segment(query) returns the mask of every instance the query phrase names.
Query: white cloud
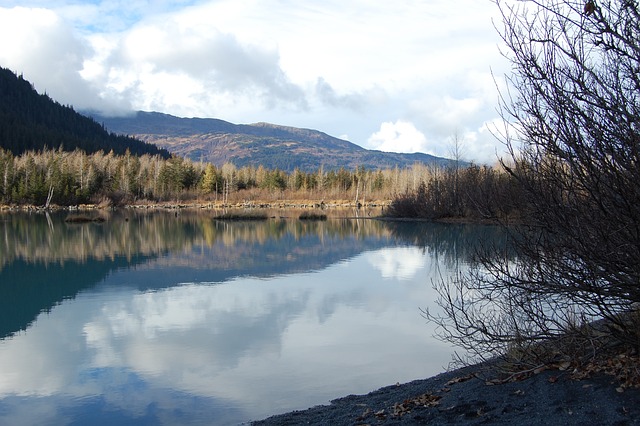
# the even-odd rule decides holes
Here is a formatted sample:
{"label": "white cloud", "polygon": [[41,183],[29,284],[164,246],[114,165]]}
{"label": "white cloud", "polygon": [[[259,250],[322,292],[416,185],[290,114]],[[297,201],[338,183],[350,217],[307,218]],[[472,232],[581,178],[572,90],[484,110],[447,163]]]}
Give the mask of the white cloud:
{"label": "white cloud", "polygon": [[374,133],[368,138],[366,148],[389,152],[402,152],[407,153],[422,152],[441,157],[454,158],[454,139],[458,138],[460,160],[491,165],[496,164],[504,149],[503,143],[498,136],[498,132],[502,123],[502,119],[495,119],[484,123],[477,129],[456,128],[455,121],[442,128],[451,131],[438,133],[440,137],[436,139],[427,139],[424,133],[411,122],[400,120],[393,122],[383,122],[378,131]]}
{"label": "white cloud", "polygon": [[[82,65],[82,59],[85,53],[85,46],[68,29],[57,15],[49,10],[18,7],[12,9],[0,10],[0,37],[4,40],[3,47],[0,51],[0,62],[5,66],[18,71],[25,71],[25,77],[35,80],[41,88],[50,88],[60,92],[59,96],[68,95],[85,84],[77,73]],[[75,87],[67,88],[63,87],[69,83]]]}
{"label": "white cloud", "polygon": [[70,104],[79,109],[91,108],[108,110],[115,108],[112,101],[101,97],[92,82],[83,78],[82,73],[85,58],[90,52],[90,48],[86,42],[75,34],[64,20],[52,10],[38,8],[15,7],[11,9],[0,8],[0,38],[12,41],[5,43],[0,51],[0,65],[17,72],[33,83],[38,91],[48,93],[53,99],[65,104]]}
{"label": "white cloud", "polygon": [[429,149],[425,135],[418,130],[412,123],[405,121],[399,120],[395,122],[383,122],[380,127],[380,130],[371,135],[367,142],[369,148],[382,151],[411,153],[418,152],[427,152]]}
{"label": "white cloud", "polygon": [[501,120],[497,119],[484,123],[478,130],[465,133],[461,146],[462,148],[463,160],[484,164],[493,165],[497,164],[500,157],[504,157],[505,149],[504,145],[498,137],[496,130],[500,127]]}
{"label": "white cloud", "polygon": [[380,271],[382,276],[387,279],[409,280],[414,278],[420,270],[425,267],[424,259],[424,255],[421,250],[414,247],[399,247],[380,250],[371,255],[369,260],[374,268]]}
{"label": "white cloud", "polygon": [[[404,1],[380,3],[325,0],[310,4],[275,0],[260,2],[253,0],[190,1],[104,0],[89,3],[72,0],[18,0],[3,2],[26,7],[0,9],[0,36],[9,42],[0,53],[0,66],[10,67],[32,81],[40,91],[46,91],[61,103],[70,103],[78,108],[155,110],[176,115],[214,117],[240,123],[264,121],[300,127],[315,128],[335,136],[348,134],[352,142],[363,145],[376,133],[372,141],[382,149],[439,153],[454,130],[472,133],[496,118],[496,90],[489,70],[499,73],[507,69],[497,47],[499,40],[490,18],[496,14],[495,5],[474,0],[415,2]],[[485,142],[478,145],[478,159],[484,155]]]}

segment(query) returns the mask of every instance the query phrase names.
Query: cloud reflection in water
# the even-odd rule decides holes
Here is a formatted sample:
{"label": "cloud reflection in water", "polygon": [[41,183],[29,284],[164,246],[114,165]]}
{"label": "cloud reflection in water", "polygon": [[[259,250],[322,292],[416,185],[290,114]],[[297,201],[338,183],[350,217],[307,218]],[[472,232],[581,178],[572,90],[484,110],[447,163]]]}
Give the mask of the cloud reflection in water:
{"label": "cloud reflection in water", "polygon": [[[28,330],[0,342],[0,421],[31,424],[33,413],[39,413],[44,424],[74,423],[81,417],[89,422],[108,412],[111,419],[125,418],[132,422],[232,424],[321,403],[351,393],[363,393],[382,386],[432,375],[442,370],[450,359],[451,348],[431,338],[433,330],[422,320],[418,308],[429,306],[436,297],[430,283],[438,272],[428,251],[418,247],[394,246],[365,252],[315,271],[258,277],[237,277],[221,282],[184,282],[184,269],[172,276],[170,253],[156,262],[150,261],[143,267],[112,271],[97,288],[87,290],[41,314]],[[161,273],[171,285],[144,291],[139,290]]]}

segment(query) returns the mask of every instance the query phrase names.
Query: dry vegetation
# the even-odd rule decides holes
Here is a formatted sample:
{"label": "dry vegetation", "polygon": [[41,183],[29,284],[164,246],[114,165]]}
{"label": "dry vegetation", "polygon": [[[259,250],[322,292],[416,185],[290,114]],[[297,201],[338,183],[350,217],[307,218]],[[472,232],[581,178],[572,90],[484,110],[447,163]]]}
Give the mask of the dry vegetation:
{"label": "dry vegetation", "polygon": [[7,151],[0,150],[0,205],[75,206],[84,204],[118,206],[130,204],[191,203],[230,205],[272,203],[318,204],[323,202],[359,205],[387,204],[398,195],[416,191],[421,184],[436,179],[443,173],[443,169],[417,164],[407,169],[367,170],[360,168],[353,170],[326,170],[320,166],[316,172],[269,170],[262,167],[236,167],[230,163],[218,168],[210,164],[196,163],[176,156],[166,160],[158,156],[139,156],[97,153],[87,154],[79,150],[72,152],[46,150],[39,152],[29,152],[16,156]]}
{"label": "dry vegetation", "polygon": [[617,1],[593,3],[589,14],[585,13],[584,3],[567,0],[516,2],[496,0],[505,24],[501,33],[514,71],[510,78],[514,93],[505,94],[502,104],[505,123],[511,123],[503,137],[512,154],[511,164],[502,165],[526,201],[522,226],[511,229],[513,252],[498,246],[479,254],[477,262],[471,269],[439,284],[441,315],[425,312],[426,316],[440,325],[441,337],[467,349],[475,360],[502,356],[516,370],[531,372],[548,363],[569,363],[572,367],[595,368],[619,365],[632,376],[629,383],[639,383],[640,321],[640,167],[640,97],[640,82],[637,71],[640,67],[640,9],[637,2]]}

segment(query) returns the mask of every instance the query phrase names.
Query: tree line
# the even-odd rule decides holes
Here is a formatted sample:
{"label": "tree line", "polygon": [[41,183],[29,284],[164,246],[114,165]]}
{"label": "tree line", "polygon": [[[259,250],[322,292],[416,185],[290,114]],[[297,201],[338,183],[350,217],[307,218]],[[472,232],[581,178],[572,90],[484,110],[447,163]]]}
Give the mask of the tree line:
{"label": "tree line", "polygon": [[[230,162],[218,167],[210,163],[196,162],[177,156],[166,158],[159,155],[133,155],[127,150],[124,155],[103,152],[87,153],[79,149],[69,152],[61,149],[53,150],[30,151],[17,155],[0,148],[0,203],[6,204],[42,206],[52,204],[63,206],[106,202],[113,205],[141,202],[189,201],[196,200],[230,203],[284,199],[329,200],[344,200],[355,203],[406,197],[415,193],[422,193],[420,188],[437,188],[439,195],[434,199],[438,206],[448,205],[444,200],[448,196],[451,172],[441,167],[416,164],[410,167],[379,170],[371,170],[360,167],[353,170],[319,168],[312,173],[296,169],[291,172],[257,166],[237,167]],[[490,167],[472,167],[458,170],[454,198],[458,200],[450,214],[464,214],[471,202],[483,206],[485,215],[492,215],[501,209],[482,199],[483,194],[494,194],[493,200],[497,200],[501,191],[499,187],[503,174]],[[481,186],[472,201],[468,198],[472,186]]]}

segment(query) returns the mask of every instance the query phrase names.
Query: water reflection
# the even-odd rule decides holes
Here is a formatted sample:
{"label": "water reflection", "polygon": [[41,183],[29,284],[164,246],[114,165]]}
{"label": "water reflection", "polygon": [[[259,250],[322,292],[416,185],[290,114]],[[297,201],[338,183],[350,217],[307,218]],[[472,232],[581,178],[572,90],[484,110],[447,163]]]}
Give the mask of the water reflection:
{"label": "water reflection", "polygon": [[40,312],[47,312],[62,300],[73,298],[81,291],[93,287],[113,270],[148,264],[152,258],[165,268],[173,268],[172,275],[160,271],[154,276],[150,273],[145,280],[128,283],[142,290],[172,286],[178,280],[224,281],[240,275],[268,276],[317,269],[361,251],[381,247],[390,237],[390,231],[370,220],[356,225],[350,220],[311,222],[272,220],[262,223],[217,221],[209,214],[182,213],[178,219],[173,213],[103,212],[95,214],[108,215],[106,223],[68,224],[64,222],[66,214],[47,216],[43,214],[7,214],[0,216],[0,275],[0,337],[5,337],[28,326]]}
{"label": "water reflection", "polygon": [[332,220],[325,222],[301,222],[293,220],[271,220],[264,223],[222,223],[205,214],[137,214],[120,211],[101,224],[67,225],[62,215],[52,217],[16,215],[3,217],[0,282],[3,339],[0,343],[0,423],[19,424],[129,423],[134,424],[232,424],[321,403],[345,394],[369,391],[377,387],[433,374],[446,366],[451,349],[430,338],[431,331],[419,317],[418,307],[428,305],[434,296],[430,280],[448,270],[448,263],[464,262],[471,253],[465,247],[483,234],[479,227],[392,223],[364,220]]}

